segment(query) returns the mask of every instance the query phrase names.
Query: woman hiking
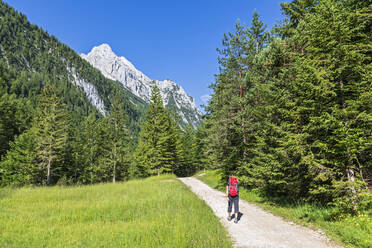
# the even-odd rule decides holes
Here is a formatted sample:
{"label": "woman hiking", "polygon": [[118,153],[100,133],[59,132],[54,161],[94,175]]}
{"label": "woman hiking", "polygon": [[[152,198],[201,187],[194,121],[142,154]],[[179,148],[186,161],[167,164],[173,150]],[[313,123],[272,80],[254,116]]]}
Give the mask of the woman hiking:
{"label": "woman hiking", "polygon": [[228,203],[228,215],[227,220],[230,221],[232,220],[231,211],[232,213],[232,205],[234,205],[234,219],[235,217],[234,223],[236,223],[238,222],[239,212],[239,187],[237,178],[233,175],[235,174],[231,174],[228,180],[226,187],[226,195]]}

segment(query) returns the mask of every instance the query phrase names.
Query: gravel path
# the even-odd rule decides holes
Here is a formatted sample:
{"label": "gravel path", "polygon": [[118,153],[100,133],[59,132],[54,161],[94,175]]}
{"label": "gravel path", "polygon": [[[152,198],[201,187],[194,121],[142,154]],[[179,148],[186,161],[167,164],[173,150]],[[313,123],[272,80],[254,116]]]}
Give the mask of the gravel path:
{"label": "gravel path", "polygon": [[330,243],[328,238],[323,235],[321,231],[317,232],[307,228],[285,221],[279,217],[273,215],[256,206],[240,200],[239,204],[241,213],[243,214],[239,222],[236,225],[233,221],[227,222],[227,201],[224,193],[210,187],[196,178],[188,177],[186,178],[178,178],[184,183],[200,198],[206,202],[211,207],[215,214],[228,231],[234,243],[234,247],[261,248],[321,248],[340,247]]}

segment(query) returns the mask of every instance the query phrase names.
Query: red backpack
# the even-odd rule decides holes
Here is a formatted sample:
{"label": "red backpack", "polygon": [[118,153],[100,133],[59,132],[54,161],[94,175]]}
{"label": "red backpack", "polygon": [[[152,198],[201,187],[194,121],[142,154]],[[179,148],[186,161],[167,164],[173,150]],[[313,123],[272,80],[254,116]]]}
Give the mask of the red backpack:
{"label": "red backpack", "polygon": [[236,177],[230,177],[229,182],[229,195],[235,197],[233,196],[237,196],[239,191],[238,186],[238,181]]}

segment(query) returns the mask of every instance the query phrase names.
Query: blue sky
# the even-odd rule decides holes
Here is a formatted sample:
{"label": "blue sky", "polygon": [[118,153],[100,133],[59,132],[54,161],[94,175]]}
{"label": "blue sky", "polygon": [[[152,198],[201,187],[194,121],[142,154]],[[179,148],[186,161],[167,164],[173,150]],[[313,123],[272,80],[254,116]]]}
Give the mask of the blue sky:
{"label": "blue sky", "polygon": [[280,8],[280,0],[190,0],[184,1],[178,0],[142,0],[107,0],[103,1],[95,0],[4,0],[10,5],[27,16],[30,22],[39,26],[53,35],[79,53],[88,53],[93,46],[108,43],[116,54],[125,57],[130,61],[141,71],[152,79],[172,79],[182,86],[189,95],[193,96],[198,106],[203,103],[202,99],[211,92],[208,86],[214,81],[214,74],[218,73],[217,53],[216,48],[221,46],[221,41],[224,33],[231,31],[237,19],[246,24],[250,24],[252,14],[255,8],[264,22],[269,28],[282,19]]}

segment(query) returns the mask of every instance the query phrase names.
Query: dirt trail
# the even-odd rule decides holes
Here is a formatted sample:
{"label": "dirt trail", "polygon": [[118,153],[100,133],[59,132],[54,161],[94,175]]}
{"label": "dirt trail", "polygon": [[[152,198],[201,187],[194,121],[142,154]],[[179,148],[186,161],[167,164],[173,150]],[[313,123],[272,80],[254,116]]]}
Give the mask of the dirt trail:
{"label": "dirt trail", "polygon": [[240,211],[243,215],[237,224],[227,221],[227,201],[224,193],[210,187],[196,178],[188,177],[179,179],[188,186],[196,195],[207,203],[211,207],[215,214],[228,231],[234,243],[234,247],[261,248],[321,248],[340,247],[331,243],[328,238],[324,236],[321,232],[317,232],[307,228],[285,221],[279,217],[273,215],[256,206],[240,200]]}

